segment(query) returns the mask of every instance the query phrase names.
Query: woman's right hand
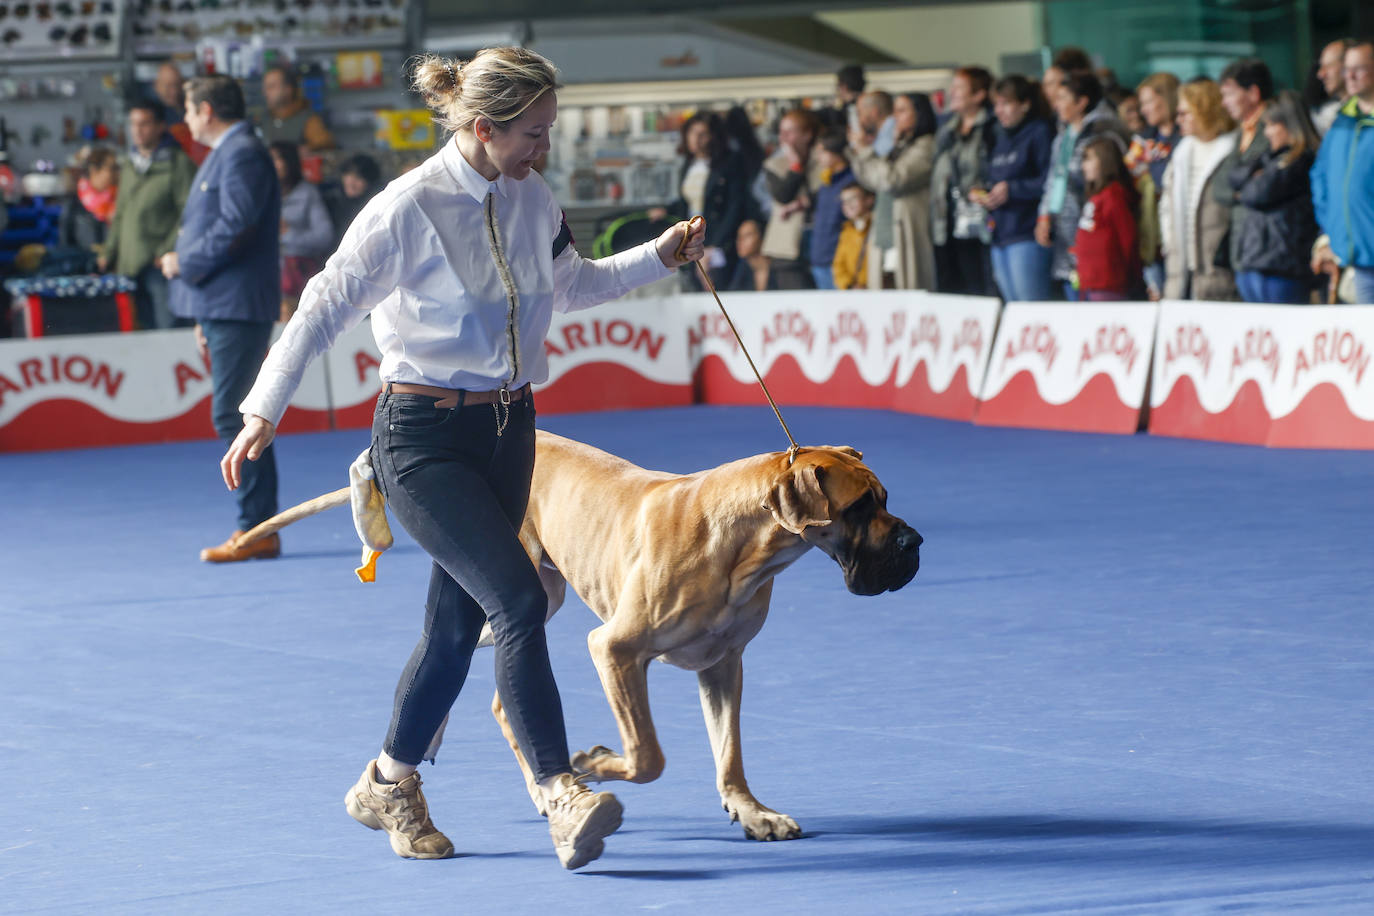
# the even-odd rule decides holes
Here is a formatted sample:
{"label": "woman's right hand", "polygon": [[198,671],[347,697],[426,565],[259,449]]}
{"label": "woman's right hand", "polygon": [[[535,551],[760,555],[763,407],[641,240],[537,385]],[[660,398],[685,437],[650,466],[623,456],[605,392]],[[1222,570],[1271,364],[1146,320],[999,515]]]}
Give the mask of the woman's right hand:
{"label": "woman's right hand", "polygon": [[1048,216],[1042,216],[1037,219],[1034,232],[1035,241],[1043,247],[1051,247],[1052,242],[1051,237],[1051,224]]}
{"label": "woman's right hand", "polygon": [[654,243],[663,265],[671,270],[703,258],[704,250],[705,221],[698,218],[694,221],[681,221],[666,229]]}
{"label": "woman's right hand", "polygon": [[997,183],[990,189],[986,192],[983,203],[986,208],[991,210],[1001,208],[1009,199],[1009,185],[1005,180]]}
{"label": "woman's right hand", "polygon": [[236,437],[220,463],[223,478],[229,490],[236,490],[241,483],[241,468],[244,460],[257,460],[274,439],[275,431],[273,424],[258,415],[245,414],[245,426]]}

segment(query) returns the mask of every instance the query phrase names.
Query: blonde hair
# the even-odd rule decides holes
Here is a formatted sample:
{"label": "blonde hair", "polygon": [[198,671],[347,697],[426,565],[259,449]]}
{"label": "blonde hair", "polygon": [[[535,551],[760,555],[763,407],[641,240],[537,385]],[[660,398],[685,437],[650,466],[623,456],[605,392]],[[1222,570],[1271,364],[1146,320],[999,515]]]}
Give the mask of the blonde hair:
{"label": "blonde hair", "polygon": [[1137,87],[1137,95],[1143,90],[1148,89],[1158,96],[1165,104],[1171,121],[1175,118],[1177,114],[1180,80],[1174,74],[1165,72],[1156,72],[1146,77]]}
{"label": "blonde hair", "polygon": [[1222,105],[1221,95],[1217,83],[1206,77],[1198,77],[1183,84],[1180,88],[1180,96],[1189,105],[1195,124],[1197,133],[1203,140],[1210,140],[1234,129],[1235,124]]}
{"label": "blonde hair", "polygon": [[412,84],[415,91],[422,95],[441,126],[454,133],[470,128],[479,117],[485,117],[499,127],[517,118],[546,92],[560,88],[557,68],[547,59],[533,51],[518,46],[481,49],[470,61],[446,58],[433,54],[424,54],[415,59]]}

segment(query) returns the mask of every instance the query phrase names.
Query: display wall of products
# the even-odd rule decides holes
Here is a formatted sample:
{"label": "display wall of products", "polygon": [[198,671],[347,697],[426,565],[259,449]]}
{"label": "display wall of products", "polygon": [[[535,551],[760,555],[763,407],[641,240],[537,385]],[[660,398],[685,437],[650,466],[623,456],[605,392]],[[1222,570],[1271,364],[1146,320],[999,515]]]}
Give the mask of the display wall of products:
{"label": "display wall of products", "polygon": [[134,0],[133,39],[135,54],[146,55],[168,53],[210,39],[246,41],[255,36],[267,42],[315,43],[341,45],[362,41],[376,45],[399,44],[404,40],[406,0]]}
{"label": "display wall of products", "polygon": [[120,55],[120,41],[127,4],[124,0],[0,0],[0,55],[10,61],[35,60],[58,58],[91,58],[114,57]]}

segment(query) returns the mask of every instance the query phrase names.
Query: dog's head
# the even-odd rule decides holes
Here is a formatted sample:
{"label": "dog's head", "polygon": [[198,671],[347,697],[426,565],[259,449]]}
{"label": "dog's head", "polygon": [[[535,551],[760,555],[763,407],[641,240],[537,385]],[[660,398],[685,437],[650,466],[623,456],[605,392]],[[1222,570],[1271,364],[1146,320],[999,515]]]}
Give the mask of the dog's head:
{"label": "dog's head", "polygon": [[802,448],[789,466],[785,453],[781,457],[779,474],[764,504],[779,525],[825,552],[842,568],[847,588],[855,594],[873,595],[905,586],[919,570],[919,548],[924,539],[910,526],[886,510],[887,491],[873,472],[861,460],[861,453],[849,447],[828,447]]}

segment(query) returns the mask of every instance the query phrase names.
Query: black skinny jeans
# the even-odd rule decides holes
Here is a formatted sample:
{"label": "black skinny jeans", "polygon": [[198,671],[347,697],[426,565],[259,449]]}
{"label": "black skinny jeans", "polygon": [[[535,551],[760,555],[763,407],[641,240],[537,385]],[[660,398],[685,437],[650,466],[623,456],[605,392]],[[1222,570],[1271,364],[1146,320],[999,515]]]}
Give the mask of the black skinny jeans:
{"label": "black skinny jeans", "polygon": [[484,403],[436,410],[436,398],[422,395],[383,393],[374,416],[371,457],[380,488],[397,520],[433,559],[423,633],[398,682],[391,724],[383,747],[387,754],[402,763],[418,764],[437,729],[461,690],[483,625],[490,620],[495,642],[495,677],[498,691],[520,746],[536,777],[541,780],[571,770],[561,703],[550,665],[544,627],[548,602],[535,569],[517,538],[527,504],[535,452],[535,411],[530,396],[509,405],[509,423],[498,437],[496,407]]}

